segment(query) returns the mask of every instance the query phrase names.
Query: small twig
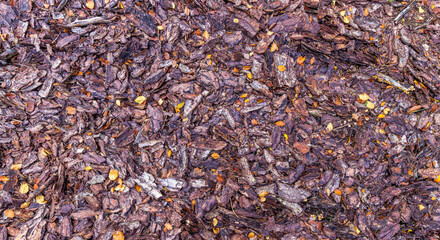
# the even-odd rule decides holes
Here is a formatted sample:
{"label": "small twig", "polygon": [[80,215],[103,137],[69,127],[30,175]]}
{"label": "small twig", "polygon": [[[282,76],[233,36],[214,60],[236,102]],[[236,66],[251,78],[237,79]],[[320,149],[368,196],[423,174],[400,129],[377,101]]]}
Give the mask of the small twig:
{"label": "small twig", "polygon": [[58,6],[56,10],[58,12],[60,12],[66,5],[69,0],[62,0]]}
{"label": "small twig", "polygon": [[101,17],[95,17],[91,18],[82,20],[76,20],[73,22],[66,25],[64,26],[67,27],[82,27],[87,26],[92,24],[96,24],[107,23],[112,22],[110,21],[112,20]]}
{"label": "small twig", "polygon": [[417,1],[415,0],[413,0],[410,4],[395,17],[394,22],[396,24],[398,23],[401,18],[403,18],[404,15],[410,11],[412,7],[414,7]]}

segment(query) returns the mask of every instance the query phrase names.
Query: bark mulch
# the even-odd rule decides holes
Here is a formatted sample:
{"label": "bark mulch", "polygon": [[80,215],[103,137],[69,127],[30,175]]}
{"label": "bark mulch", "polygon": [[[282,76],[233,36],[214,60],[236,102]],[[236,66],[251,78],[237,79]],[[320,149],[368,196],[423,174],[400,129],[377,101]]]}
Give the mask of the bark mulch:
{"label": "bark mulch", "polygon": [[440,5],[439,1],[357,0],[186,0],[182,1],[160,0],[11,0],[0,3],[0,239],[116,239],[220,239],[224,240],[257,239],[439,239],[440,223],[440,61]]}

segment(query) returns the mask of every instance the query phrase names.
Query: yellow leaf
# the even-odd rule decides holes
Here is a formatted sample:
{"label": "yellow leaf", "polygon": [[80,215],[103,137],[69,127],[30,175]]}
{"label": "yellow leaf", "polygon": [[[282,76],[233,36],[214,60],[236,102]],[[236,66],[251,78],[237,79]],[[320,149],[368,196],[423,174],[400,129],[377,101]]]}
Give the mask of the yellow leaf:
{"label": "yellow leaf", "polygon": [[354,228],[357,235],[358,233],[359,235],[360,231],[357,226],[354,226]]}
{"label": "yellow leaf", "polygon": [[212,153],[211,156],[213,159],[217,159],[221,156],[217,153]]}
{"label": "yellow leaf", "polygon": [[167,153],[168,157],[171,157],[172,153],[171,149],[170,151],[169,149]]}
{"label": "yellow leaf", "polygon": [[365,8],[363,14],[364,16],[368,16],[369,12],[367,8]]}
{"label": "yellow leaf", "polygon": [[299,57],[298,57],[296,62],[298,62],[296,63],[302,65],[304,63],[305,59],[305,57],[301,56]]}
{"label": "yellow leaf", "polygon": [[254,78],[253,77],[251,73],[247,73],[247,77],[250,79]]}
{"label": "yellow leaf", "polygon": [[119,173],[116,169],[112,169],[111,171],[110,169],[109,175],[109,179],[113,181],[114,180],[115,180],[119,177]]}
{"label": "yellow leaf", "polygon": [[327,126],[327,131],[329,131],[329,132],[333,130],[333,124],[331,123],[330,122]]}
{"label": "yellow leaf", "polygon": [[219,228],[213,228],[213,232],[214,234],[218,234],[219,232]]}
{"label": "yellow leaf", "polygon": [[386,134],[385,130],[384,129],[380,129],[379,132],[384,135]]}
{"label": "yellow leaf", "polygon": [[160,25],[158,25],[157,28],[159,30],[164,30],[164,27]]}
{"label": "yellow leaf", "polygon": [[233,20],[234,23],[239,23],[239,19],[235,18]]}
{"label": "yellow leaf", "polygon": [[23,183],[20,185],[19,192],[22,194],[27,194],[29,191],[29,185],[27,183]]}
{"label": "yellow leaf", "polygon": [[15,214],[13,210],[9,209],[4,211],[4,216],[8,218],[14,218],[15,216]]}
{"label": "yellow leaf", "polygon": [[440,176],[439,174],[435,180],[433,180],[437,183],[440,183]]}
{"label": "yellow leaf", "polygon": [[287,69],[286,68],[284,65],[279,65],[278,67],[278,71],[283,72]]}
{"label": "yellow leaf", "polygon": [[315,57],[312,57],[310,61],[310,64],[313,65],[315,61]]}
{"label": "yellow leaf", "polygon": [[266,198],[264,197],[260,197],[259,201],[261,202],[265,202],[266,200]]}
{"label": "yellow leaf", "polygon": [[8,177],[4,176],[0,176],[0,181],[6,182],[10,179]]}
{"label": "yellow leaf", "polygon": [[418,9],[419,13],[424,13],[425,12],[421,6],[420,5]]}
{"label": "yellow leaf", "polygon": [[359,97],[360,100],[365,101],[369,100],[369,98],[368,94],[364,93],[362,94],[360,94]]}
{"label": "yellow leaf", "polygon": [[241,95],[240,98],[245,98],[249,95],[246,93],[245,93]]}
{"label": "yellow leaf", "polygon": [[388,107],[383,110],[384,114],[388,114],[389,113],[391,109]]}
{"label": "yellow leaf", "polygon": [[146,97],[142,96],[138,96],[134,101],[139,104],[143,103],[146,99]]}
{"label": "yellow leaf", "polygon": [[93,9],[94,7],[94,1],[92,0],[88,0],[85,5],[88,7],[86,8]]}
{"label": "yellow leaf", "polygon": [[172,230],[173,228],[173,226],[169,223],[165,223],[165,228],[168,230]]}
{"label": "yellow leaf", "polygon": [[268,195],[270,193],[264,190],[260,192],[259,195],[260,197],[264,197]]}
{"label": "yellow leaf", "polygon": [[243,70],[250,70],[251,68],[251,66],[243,66]]}
{"label": "yellow leaf", "polygon": [[182,102],[178,104],[175,108],[176,113],[179,113],[181,108],[186,104],[183,102]]}
{"label": "yellow leaf", "polygon": [[286,141],[288,141],[288,135],[287,134],[283,134],[284,138],[285,136]]}
{"label": "yellow leaf", "polygon": [[89,171],[93,169],[91,166],[87,166],[86,165],[85,170]]}
{"label": "yellow leaf", "polygon": [[76,113],[76,108],[75,107],[67,106],[66,109],[67,113],[71,115],[77,114]]}
{"label": "yellow leaf", "polygon": [[340,15],[343,16],[345,16],[346,12],[347,11],[343,10],[341,12],[340,10]]}
{"label": "yellow leaf", "polygon": [[282,121],[277,121],[275,124],[280,127],[286,126],[284,125],[286,124]]}
{"label": "yellow leaf", "polygon": [[275,43],[274,42],[271,46],[270,51],[273,52],[279,50],[278,45]]}
{"label": "yellow leaf", "polygon": [[209,39],[209,34],[207,30],[206,29],[202,35],[202,37],[206,38],[204,39],[207,40]]}
{"label": "yellow leaf", "polygon": [[369,101],[366,102],[366,107],[369,109],[374,109],[375,106],[374,103],[373,103]]}
{"label": "yellow leaf", "polygon": [[27,208],[30,204],[30,202],[26,202],[22,204],[21,204],[20,208]]}
{"label": "yellow leaf", "polygon": [[343,22],[347,24],[350,22],[348,17],[346,15],[343,19]]}
{"label": "yellow leaf", "polygon": [[13,164],[11,167],[12,170],[20,170],[22,168],[22,164],[21,163],[19,164]]}
{"label": "yellow leaf", "polygon": [[40,196],[37,196],[35,200],[36,200],[36,202],[40,204],[44,204],[47,203],[47,202],[44,197],[43,195],[38,195]]}
{"label": "yellow leaf", "polygon": [[121,106],[121,101],[120,100],[116,100],[116,104],[117,106]]}
{"label": "yellow leaf", "polygon": [[213,218],[213,226],[215,227],[218,223],[218,222],[217,218]]}
{"label": "yellow leaf", "polygon": [[420,211],[423,211],[421,210],[425,209],[425,205],[424,207],[421,203],[420,205],[418,205]]}
{"label": "yellow leaf", "polygon": [[115,231],[114,233],[113,231],[112,237],[113,235],[113,240],[124,240],[125,238],[124,234],[120,231]]}

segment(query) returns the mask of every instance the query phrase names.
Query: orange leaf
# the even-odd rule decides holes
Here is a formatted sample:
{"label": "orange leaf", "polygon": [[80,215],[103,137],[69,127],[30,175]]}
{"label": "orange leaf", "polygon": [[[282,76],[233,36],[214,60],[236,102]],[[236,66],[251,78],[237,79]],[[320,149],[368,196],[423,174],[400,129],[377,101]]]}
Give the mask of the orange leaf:
{"label": "orange leaf", "polygon": [[212,153],[211,156],[213,159],[217,159],[221,156],[217,153]]}
{"label": "orange leaf", "polygon": [[340,189],[336,189],[335,191],[334,189],[334,193],[340,196],[341,194],[342,196],[342,193]]}
{"label": "orange leaf", "polygon": [[277,121],[275,124],[280,127],[286,126],[284,125],[286,124],[282,121]]}
{"label": "orange leaf", "polygon": [[67,106],[66,109],[67,113],[71,115],[77,114],[76,113],[76,108],[75,107]]}
{"label": "orange leaf", "polygon": [[0,181],[6,182],[10,179],[8,177],[4,176],[0,176]]}
{"label": "orange leaf", "polygon": [[279,65],[278,68],[278,69],[280,72],[284,72],[286,69],[287,68],[283,65]]}
{"label": "orange leaf", "polygon": [[112,237],[113,235],[113,240],[124,240],[125,238],[124,234],[120,231],[115,231],[114,233],[113,231]]}
{"label": "orange leaf", "polygon": [[15,214],[13,210],[7,209],[9,210],[5,210],[4,213],[4,215],[8,218],[14,218],[15,216]]}
{"label": "orange leaf", "polygon": [[299,58],[298,56],[297,62],[296,60],[297,64],[303,65],[304,61],[305,61],[305,57],[301,56]]}

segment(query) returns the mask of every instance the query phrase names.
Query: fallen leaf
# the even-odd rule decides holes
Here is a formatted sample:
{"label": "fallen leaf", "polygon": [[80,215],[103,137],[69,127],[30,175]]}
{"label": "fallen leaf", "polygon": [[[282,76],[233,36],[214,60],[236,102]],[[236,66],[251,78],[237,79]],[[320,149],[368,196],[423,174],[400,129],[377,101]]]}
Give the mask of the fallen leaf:
{"label": "fallen leaf", "polygon": [[374,109],[375,106],[374,103],[370,102],[372,101],[367,101],[365,105],[368,109]]}
{"label": "fallen leaf", "polygon": [[280,127],[286,126],[284,125],[286,124],[282,121],[277,121],[275,124]]}
{"label": "fallen leaf", "polygon": [[235,18],[233,20],[234,23],[239,23],[239,19]]}
{"label": "fallen leaf", "polygon": [[328,133],[329,132],[333,130],[333,124],[331,123],[329,123],[326,128],[327,128]]}
{"label": "fallen leaf", "polygon": [[299,58],[298,56],[296,63],[297,61],[297,64],[303,65],[304,61],[305,61],[305,57],[301,56]]}
{"label": "fallen leaf", "polygon": [[115,231],[114,233],[113,231],[112,237],[113,235],[113,240],[124,240],[125,238],[124,234],[120,231]]}
{"label": "fallen leaf", "polygon": [[213,232],[214,234],[218,234],[219,232],[219,228],[213,228]]}
{"label": "fallen leaf", "polygon": [[249,239],[250,238],[251,238],[255,237],[255,233],[251,232],[248,234]]}
{"label": "fallen leaf", "polygon": [[347,24],[350,22],[348,17],[346,15],[343,19],[343,22]]}
{"label": "fallen leaf", "polygon": [[0,176],[0,181],[6,182],[10,179],[8,177],[4,176]]}
{"label": "fallen leaf", "polygon": [[278,68],[278,69],[280,72],[284,72],[286,69],[287,68],[283,65],[279,65]]}
{"label": "fallen leaf", "polygon": [[28,183],[23,183],[20,185],[19,192],[22,194],[27,194],[29,191],[29,187]]}
{"label": "fallen leaf", "polygon": [[266,191],[265,190],[261,191],[258,195],[261,197],[264,197],[268,195],[269,193]]}
{"label": "fallen leaf", "polygon": [[76,108],[75,107],[67,106],[66,109],[67,113],[71,115],[77,114],[76,113]]}
{"label": "fallen leaf", "polygon": [[93,169],[91,166],[87,166],[86,165],[85,170],[89,171]]}
{"label": "fallen leaf", "polygon": [[217,218],[213,218],[213,226],[215,227],[218,223],[218,222]]}
{"label": "fallen leaf", "polygon": [[221,156],[217,153],[212,153],[211,156],[213,159],[217,159]]}
{"label": "fallen leaf", "polygon": [[134,101],[139,104],[143,103],[146,99],[146,97],[142,96],[138,96]]}
{"label": "fallen leaf", "polygon": [[204,39],[207,40],[209,39],[209,35],[208,31],[205,30],[203,34],[202,33],[202,37],[206,38]]}
{"label": "fallen leaf", "polygon": [[47,202],[44,197],[43,195],[38,195],[40,196],[37,196],[35,200],[36,200],[36,202],[40,204],[44,204],[47,203]]}
{"label": "fallen leaf", "polygon": [[271,46],[270,51],[273,52],[279,50],[278,45],[275,43],[274,42]]}
{"label": "fallen leaf", "polygon": [[176,113],[179,113],[181,108],[185,105],[185,102],[182,102],[178,104],[175,108]]}
{"label": "fallen leaf", "polygon": [[92,9],[94,8],[94,1],[92,0],[88,0],[85,5],[86,5],[87,8]]}
{"label": "fallen leaf", "polygon": [[250,79],[254,78],[253,77],[251,73],[247,73],[247,77]]}
{"label": "fallen leaf", "polygon": [[112,169],[111,171],[110,169],[109,175],[109,179],[113,181],[114,180],[115,180],[119,177],[119,173],[116,169]]}
{"label": "fallen leaf", "polygon": [[369,98],[368,94],[364,93],[362,94],[360,94],[359,97],[360,100],[365,101],[369,100]]}
{"label": "fallen leaf", "polygon": [[21,163],[19,164],[13,164],[11,167],[12,170],[20,170],[22,168],[22,164]]}
{"label": "fallen leaf", "polygon": [[9,209],[7,210],[5,210],[4,213],[5,217],[10,218],[14,218],[15,216],[15,214],[13,210]]}
{"label": "fallen leaf", "polygon": [[170,223],[166,223],[164,224],[166,229],[168,230],[172,230],[173,228],[173,227]]}
{"label": "fallen leaf", "polygon": [[334,192],[335,194],[340,196],[341,194],[342,196],[342,193],[340,189],[335,189]]}

